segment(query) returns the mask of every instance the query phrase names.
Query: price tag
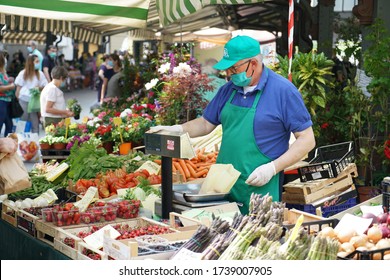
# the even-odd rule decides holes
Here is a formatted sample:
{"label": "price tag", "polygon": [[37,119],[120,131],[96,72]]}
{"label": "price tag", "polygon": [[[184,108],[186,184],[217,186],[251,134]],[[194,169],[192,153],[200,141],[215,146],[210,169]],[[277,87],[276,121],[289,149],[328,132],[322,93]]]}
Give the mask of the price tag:
{"label": "price tag", "polygon": [[185,261],[192,260],[200,260],[202,256],[202,253],[196,253],[189,250],[185,248],[181,248],[171,259],[172,260],[187,260]]}
{"label": "price tag", "polygon": [[99,249],[103,247],[103,244],[104,234],[107,234],[106,230],[107,231],[110,238],[115,239],[121,235],[119,232],[110,225],[107,225],[90,235],[84,238],[84,241],[89,245],[95,248]]}
{"label": "price tag", "polygon": [[122,119],[119,117],[115,117],[114,116],[113,121],[116,126],[120,126],[118,125],[122,124]]}
{"label": "price tag", "polygon": [[66,127],[65,138],[67,138],[68,133],[68,129],[71,122],[70,118],[65,118],[64,122]]}

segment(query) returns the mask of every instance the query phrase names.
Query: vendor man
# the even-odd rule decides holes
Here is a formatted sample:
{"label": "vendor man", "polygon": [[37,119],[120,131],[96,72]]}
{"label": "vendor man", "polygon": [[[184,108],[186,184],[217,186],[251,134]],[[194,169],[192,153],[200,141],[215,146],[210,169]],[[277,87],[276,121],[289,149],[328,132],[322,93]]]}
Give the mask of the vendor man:
{"label": "vendor man", "polygon": [[[217,163],[231,164],[242,173],[230,192],[231,200],[238,203],[243,214],[248,213],[251,193],[265,194],[269,193],[275,201],[279,201],[281,197],[283,170],[301,160],[315,145],[311,118],[305,106],[301,95],[292,83],[263,65],[259,42],[248,36],[237,36],[228,41],[224,48],[223,58],[214,67],[220,70],[226,70],[231,80],[219,89],[218,93],[207,106],[202,117],[190,121],[181,125],[152,127],[151,132],[166,130],[179,133],[187,131],[192,138],[210,133],[217,125],[222,124],[223,130],[222,142]],[[296,140],[289,148],[289,141],[291,132],[296,136]]]}

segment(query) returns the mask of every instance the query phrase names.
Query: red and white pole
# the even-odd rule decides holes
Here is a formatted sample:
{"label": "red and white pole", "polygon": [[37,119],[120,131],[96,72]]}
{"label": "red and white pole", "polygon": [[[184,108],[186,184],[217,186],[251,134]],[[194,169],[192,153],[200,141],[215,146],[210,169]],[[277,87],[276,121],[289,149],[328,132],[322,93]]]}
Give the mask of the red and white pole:
{"label": "red and white pole", "polygon": [[294,26],[294,0],[289,0],[289,11],[288,30],[288,56],[289,60],[288,73],[288,78],[292,83],[292,75],[291,70],[292,66],[293,46]]}

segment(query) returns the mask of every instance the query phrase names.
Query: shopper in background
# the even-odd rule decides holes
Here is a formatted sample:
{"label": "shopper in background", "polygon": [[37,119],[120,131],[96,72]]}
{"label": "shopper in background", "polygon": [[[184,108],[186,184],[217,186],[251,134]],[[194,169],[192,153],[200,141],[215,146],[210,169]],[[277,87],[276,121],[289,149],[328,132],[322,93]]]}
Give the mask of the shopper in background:
{"label": "shopper in background", "polygon": [[56,65],[57,47],[53,45],[52,45],[48,47],[47,54],[43,61],[42,68],[43,66],[43,72],[48,82],[51,82],[52,79],[51,74],[52,70]]}
{"label": "shopper in background", "polygon": [[68,72],[65,67],[61,66],[53,67],[52,74],[53,80],[45,86],[41,93],[40,101],[41,109],[41,114],[44,119],[44,123],[45,127],[51,124],[57,124],[64,118],[73,116],[73,113],[66,108],[66,105],[63,92],[60,88],[65,87],[66,80],[68,76]]}
{"label": "shopper in background", "polygon": [[7,61],[3,53],[0,51],[0,132],[5,124],[4,137],[5,137],[10,133],[12,133],[12,128],[13,126],[12,119],[10,116],[10,109],[11,101],[14,95],[15,84],[11,82],[6,72],[7,65]]}
{"label": "shopper in background", "polygon": [[[121,62],[118,54],[111,54],[107,62],[107,69],[104,73],[104,76],[103,83],[101,91],[100,104],[102,104],[105,97],[108,96],[108,83],[112,77],[116,74],[121,71]],[[110,97],[111,96],[115,93],[110,93]],[[114,88],[110,88],[111,91]]]}
{"label": "shopper in background", "polygon": [[30,55],[27,59],[25,69],[21,71],[18,75],[15,80],[16,88],[16,92],[15,94],[18,99],[20,104],[24,111],[23,115],[21,116],[21,120],[30,121],[32,125],[32,133],[39,133],[39,117],[37,112],[28,113],[28,105],[30,101],[31,97],[31,91],[35,89],[41,91],[48,83],[42,71],[39,70],[39,58],[35,55]]}
{"label": "shopper in background", "polygon": [[[120,59],[116,60],[117,55],[112,55],[109,57],[113,60],[114,64],[114,68],[113,66],[114,73],[112,77],[108,80],[106,97],[109,98],[118,97],[118,98],[122,95],[123,87],[123,77],[124,77],[122,69],[122,63]],[[127,57],[123,58],[127,60]]]}
{"label": "shopper in background", "polygon": [[[104,54],[102,58],[101,57],[102,61],[103,61],[99,67],[98,74],[98,81],[96,86],[97,88],[97,98],[99,105],[102,94],[102,87],[104,78],[104,74],[107,70],[113,68],[108,65],[109,57],[109,55],[108,54]],[[106,91],[104,94],[105,97],[106,93]]]}
{"label": "shopper in background", "polygon": [[39,70],[43,71],[42,70],[43,57],[42,53],[38,50],[38,43],[36,41],[32,40],[31,39],[28,43],[27,48],[29,54],[35,55],[37,56],[39,60],[40,66]]}
{"label": "shopper in background", "polygon": [[219,70],[214,68],[213,66],[218,62],[216,59],[211,58],[207,60],[206,61],[202,67],[202,73],[207,74],[210,81],[210,85],[213,86],[213,90],[209,91],[205,91],[204,96],[207,101],[211,101],[217,93],[220,87],[222,87],[226,82],[226,80],[219,77]]}
{"label": "shopper in background", "polygon": [[3,137],[5,138],[0,138],[0,153],[5,153],[11,155],[13,155],[17,150],[18,146],[17,141],[9,137]]}
{"label": "shopper in background", "polygon": [[[181,125],[152,127],[151,132],[166,130],[179,133],[188,132],[191,137],[201,136],[210,133],[217,125],[222,124],[223,128],[222,143],[216,163],[231,164],[242,173],[230,192],[230,200],[238,202],[242,213],[248,213],[251,193],[265,194],[269,193],[275,202],[280,200],[283,181],[283,170],[302,159],[315,145],[311,118],[305,106],[301,95],[293,84],[286,79],[267,68],[263,64],[259,42],[248,36],[237,36],[226,43],[224,50],[223,57],[214,67],[220,70],[226,70],[231,79],[228,83],[221,87],[214,99],[207,106],[202,117],[190,121]],[[296,141],[289,147],[290,132],[296,137]]]}

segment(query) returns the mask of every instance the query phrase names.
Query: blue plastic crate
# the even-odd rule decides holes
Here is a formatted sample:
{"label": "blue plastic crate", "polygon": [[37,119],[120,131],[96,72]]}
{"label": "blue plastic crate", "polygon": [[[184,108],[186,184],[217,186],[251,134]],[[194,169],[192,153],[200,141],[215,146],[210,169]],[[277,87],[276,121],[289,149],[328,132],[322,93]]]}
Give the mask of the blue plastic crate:
{"label": "blue plastic crate", "polygon": [[[356,197],[353,197],[341,203],[336,205],[326,206],[321,206],[321,208],[322,216],[327,218],[345,210],[352,207],[357,205],[357,201]],[[312,214],[316,215],[316,207],[315,207],[311,204],[288,204],[287,202],[286,207],[290,209],[293,208]]]}

